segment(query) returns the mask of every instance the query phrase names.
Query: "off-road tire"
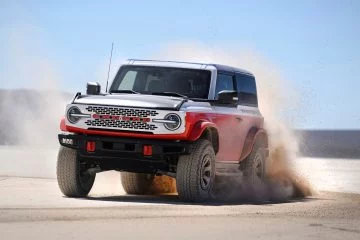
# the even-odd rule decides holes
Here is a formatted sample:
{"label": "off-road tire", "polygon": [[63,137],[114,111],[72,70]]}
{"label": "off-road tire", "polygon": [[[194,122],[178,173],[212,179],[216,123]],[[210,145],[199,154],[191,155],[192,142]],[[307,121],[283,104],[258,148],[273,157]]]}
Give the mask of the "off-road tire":
{"label": "off-road tire", "polygon": [[265,171],[266,161],[265,148],[262,147],[256,144],[253,149],[249,156],[244,160],[244,180],[245,180],[247,184],[256,185],[262,183],[265,179]]}
{"label": "off-road tire", "polygon": [[121,178],[121,182],[124,190],[127,194],[140,195],[142,195],[150,193],[150,188],[154,178],[153,174],[138,173],[126,172],[121,172],[120,174]]}
{"label": "off-road tire", "polygon": [[57,162],[57,178],[59,187],[61,191],[65,196],[70,197],[78,198],[79,197],[86,197],[90,191],[94,183],[95,178],[95,174],[92,175],[82,172],[80,162],[77,156],[76,150],[68,148],[61,146],[59,150]]}
{"label": "off-road tire", "polygon": [[204,139],[200,139],[193,144],[190,150],[190,154],[181,156],[179,158],[177,166],[176,183],[178,194],[181,200],[193,202],[202,202],[207,201],[212,199],[213,195],[213,190],[215,179],[215,153],[212,145],[210,141]]}

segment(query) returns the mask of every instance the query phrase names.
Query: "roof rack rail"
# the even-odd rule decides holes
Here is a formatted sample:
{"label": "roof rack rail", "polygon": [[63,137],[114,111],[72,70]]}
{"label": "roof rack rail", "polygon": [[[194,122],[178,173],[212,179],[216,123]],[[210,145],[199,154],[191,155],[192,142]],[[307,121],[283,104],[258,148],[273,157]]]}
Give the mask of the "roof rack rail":
{"label": "roof rack rail", "polygon": [[162,62],[177,63],[193,64],[200,65],[209,65],[209,63],[205,63],[191,62],[181,61],[177,61],[161,60],[145,59],[128,59],[129,63],[131,61],[142,61],[157,62]]}

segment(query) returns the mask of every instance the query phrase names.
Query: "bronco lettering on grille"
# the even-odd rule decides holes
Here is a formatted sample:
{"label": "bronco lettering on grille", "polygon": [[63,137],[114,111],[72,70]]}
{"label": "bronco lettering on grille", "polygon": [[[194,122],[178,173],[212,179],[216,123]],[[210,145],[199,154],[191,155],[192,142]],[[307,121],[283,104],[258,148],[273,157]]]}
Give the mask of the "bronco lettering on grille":
{"label": "bronco lettering on grille", "polygon": [[106,115],[94,114],[91,116],[95,119],[104,119],[115,120],[113,121],[118,120],[133,122],[150,122],[150,118],[138,117],[132,117],[122,116]]}

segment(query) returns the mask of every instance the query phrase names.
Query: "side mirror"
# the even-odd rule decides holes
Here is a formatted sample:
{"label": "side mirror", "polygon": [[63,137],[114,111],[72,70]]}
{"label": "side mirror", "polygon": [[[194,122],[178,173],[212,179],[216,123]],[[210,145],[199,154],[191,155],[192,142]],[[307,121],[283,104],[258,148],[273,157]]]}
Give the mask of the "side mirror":
{"label": "side mirror", "polygon": [[101,90],[101,85],[97,82],[88,82],[87,85],[86,94],[89,95],[99,95]]}
{"label": "side mirror", "polygon": [[217,98],[218,96],[218,103],[223,104],[236,104],[238,101],[238,93],[235,91],[224,90],[219,92]]}

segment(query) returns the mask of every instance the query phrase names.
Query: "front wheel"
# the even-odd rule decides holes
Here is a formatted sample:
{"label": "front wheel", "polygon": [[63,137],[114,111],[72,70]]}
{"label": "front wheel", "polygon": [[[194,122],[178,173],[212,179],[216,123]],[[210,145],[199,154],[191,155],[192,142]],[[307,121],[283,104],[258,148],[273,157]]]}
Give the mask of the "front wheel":
{"label": "front wheel", "polygon": [[94,183],[96,174],[90,174],[85,172],[86,169],[83,169],[81,164],[77,156],[76,150],[68,148],[61,146],[59,150],[58,156],[57,167],[57,178],[59,187],[61,191],[65,196],[72,197],[83,197],[87,196],[91,189]]}
{"label": "front wheel", "polygon": [[210,141],[203,139],[201,139],[194,143],[192,147],[189,155],[180,156],[177,164],[176,183],[178,194],[181,199],[186,201],[197,202],[201,202],[213,199],[212,198],[212,194],[215,178],[215,154],[214,150]]}

